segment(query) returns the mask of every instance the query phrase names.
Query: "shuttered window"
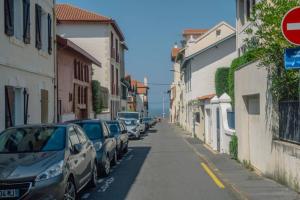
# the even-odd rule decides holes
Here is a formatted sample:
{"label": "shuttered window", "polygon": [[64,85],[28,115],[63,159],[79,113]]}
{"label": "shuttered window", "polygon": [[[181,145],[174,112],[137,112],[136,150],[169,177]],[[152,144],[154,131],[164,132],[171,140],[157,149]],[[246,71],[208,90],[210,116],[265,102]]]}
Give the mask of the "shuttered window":
{"label": "shuttered window", "polygon": [[29,44],[30,42],[30,0],[23,0],[23,39],[25,44]]}
{"label": "shuttered window", "polygon": [[48,14],[48,53],[51,54],[52,54],[52,19],[50,14]]}
{"label": "shuttered window", "polygon": [[35,6],[35,22],[36,34],[35,39],[36,37],[36,48],[40,50],[42,47],[42,43],[41,39],[42,41],[41,34],[41,25],[42,11],[41,7],[37,4]]}
{"label": "shuttered window", "polygon": [[13,36],[14,34],[14,1],[10,0],[5,0],[4,2],[5,12],[4,10],[5,16],[5,34],[8,36]]}

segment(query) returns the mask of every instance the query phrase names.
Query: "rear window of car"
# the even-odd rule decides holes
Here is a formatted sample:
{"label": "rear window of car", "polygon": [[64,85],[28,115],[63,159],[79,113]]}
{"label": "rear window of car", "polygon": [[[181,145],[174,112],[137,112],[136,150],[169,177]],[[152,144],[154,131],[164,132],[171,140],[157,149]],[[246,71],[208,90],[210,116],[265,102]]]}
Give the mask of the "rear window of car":
{"label": "rear window of car", "polygon": [[79,123],[77,124],[83,128],[81,129],[83,129],[90,140],[94,140],[103,139],[104,137],[103,138],[103,133],[102,128],[100,123]]}
{"label": "rear window of car", "polygon": [[120,131],[119,125],[115,124],[108,124],[110,131],[112,135],[117,135],[121,132]]}

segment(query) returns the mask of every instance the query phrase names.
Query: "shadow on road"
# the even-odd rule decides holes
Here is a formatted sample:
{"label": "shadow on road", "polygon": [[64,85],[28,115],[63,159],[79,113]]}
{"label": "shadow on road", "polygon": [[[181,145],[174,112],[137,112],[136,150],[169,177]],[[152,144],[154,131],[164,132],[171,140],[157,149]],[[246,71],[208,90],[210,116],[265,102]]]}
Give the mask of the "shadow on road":
{"label": "shadow on road", "polygon": [[126,154],[123,158],[119,165],[116,166],[110,176],[106,178],[98,185],[96,189],[89,191],[85,191],[92,193],[89,199],[102,199],[117,200],[121,200],[125,199],[136,179],[141,169],[146,158],[150,151],[151,147],[130,147],[131,151]]}

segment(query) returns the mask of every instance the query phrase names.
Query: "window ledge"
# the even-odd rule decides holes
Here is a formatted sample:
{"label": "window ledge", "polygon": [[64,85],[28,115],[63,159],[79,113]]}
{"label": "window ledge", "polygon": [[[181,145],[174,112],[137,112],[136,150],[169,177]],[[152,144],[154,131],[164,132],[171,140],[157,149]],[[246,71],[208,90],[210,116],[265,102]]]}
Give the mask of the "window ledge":
{"label": "window ledge", "polygon": [[49,57],[49,56],[47,52],[41,49],[40,51],[39,49],[39,54],[40,56],[45,58],[48,59]]}
{"label": "window ledge", "polygon": [[16,46],[23,48],[25,48],[25,45],[22,40],[15,38],[17,37],[12,36],[11,38],[10,36],[10,43]]}

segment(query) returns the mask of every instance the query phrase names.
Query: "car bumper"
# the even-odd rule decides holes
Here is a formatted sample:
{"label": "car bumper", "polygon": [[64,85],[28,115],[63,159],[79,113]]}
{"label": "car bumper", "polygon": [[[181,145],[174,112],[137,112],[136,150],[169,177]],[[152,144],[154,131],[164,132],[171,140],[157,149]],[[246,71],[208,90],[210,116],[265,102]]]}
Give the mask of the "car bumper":
{"label": "car bumper", "polygon": [[25,200],[33,200],[31,199],[38,200],[60,200],[64,198],[64,194],[67,180],[64,179],[63,175],[47,180],[33,183],[31,187],[26,195],[22,198],[20,199]]}
{"label": "car bumper", "polygon": [[140,133],[138,131],[136,132],[128,132],[128,138],[131,139],[138,139],[140,137]]}

